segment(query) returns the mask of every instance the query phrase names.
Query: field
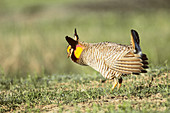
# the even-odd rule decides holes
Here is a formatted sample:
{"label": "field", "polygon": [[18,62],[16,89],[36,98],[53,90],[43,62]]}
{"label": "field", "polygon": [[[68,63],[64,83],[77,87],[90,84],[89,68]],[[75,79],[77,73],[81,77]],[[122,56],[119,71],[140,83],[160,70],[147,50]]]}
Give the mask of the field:
{"label": "field", "polygon": [[[169,66],[170,62],[170,37],[170,24],[169,17],[170,9],[168,0],[161,1],[157,0],[151,0],[147,2],[134,0],[124,1],[115,0],[113,1],[105,0],[107,1],[97,0],[95,2],[88,0],[82,0],[81,2],[77,0],[40,0],[21,0],[1,0],[0,3],[0,84],[0,112],[85,112],[161,112],[169,112],[169,85],[170,71]],[[150,65],[149,66],[148,73],[139,75],[138,76],[132,75],[124,77],[123,85],[120,90],[109,91],[112,85],[112,81],[106,80],[98,73],[89,67],[80,66],[72,62],[67,57],[66,51],[67,43],[65,40],[65,35],[73,36],[74,28],[77,28],[81,41],[90,42],[96,42],[109,41],[124,44],[130,44],[130,30],[133,29],[137,30],[140,36],[141,42],[141,47],[144,53],[148,56]]]}
{"label": "field", "polygon": [[27,79],[19,78],[21,79],[12,78],[1,78],[0,83],[0,90],[1,88],[0,97],[0,112],[124,112],[128,113],[139,112],[169,112],[169,85],[168,83],[170,74],[166,67],[159,67],[149,70],[147,74],[138,76],[133,75],[124,77],[124,81],[122,87],[118,90],[110,91],[113,81],[106,80],[101,77],[98,73],[91,75],[85,74],[73,75],[52,75],[48,76],[44,75],[38,76],[36,75],[32,76],[28,75]]}

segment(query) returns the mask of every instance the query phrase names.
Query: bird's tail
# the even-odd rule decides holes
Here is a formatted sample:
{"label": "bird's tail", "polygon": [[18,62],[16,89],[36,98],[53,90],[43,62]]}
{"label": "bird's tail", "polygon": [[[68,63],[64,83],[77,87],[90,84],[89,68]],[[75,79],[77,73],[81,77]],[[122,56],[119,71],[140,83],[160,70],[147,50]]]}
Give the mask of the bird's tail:
{"label": "bird's tail", "polygon": [[[148,68],[147,64],[148,65],[147,59],[148,60],[147,56],[145,55],[147,54],[143,54],[141,49],[140,46],[140,41],[139,36],[137,32],[138,31],[136,31],[132,29],[131,32],[131,42],[132,46],[134,49],[134,55],[135,53],[137,57],[138,56],[142,61],[141,63],[144,65],[142,66],[143,68],[144,69]],[[144,72],[146,71],[142,71]]]}
{"label": "bird's tail", "polygon": [[122,58],[116,61],[114,70],[118,71],[124,74],[133,74],[131,73],[135,74],[144,73],[148,72],[146,70],[148,67],[148,61],[147,63],[148,58],[147,58],[146,54],[143,54],[139,44],[140,44],[139,36],[137,32],[135,30],[131,30],[131,44],[133,48],[134,51],[132,51],[128,53]]}

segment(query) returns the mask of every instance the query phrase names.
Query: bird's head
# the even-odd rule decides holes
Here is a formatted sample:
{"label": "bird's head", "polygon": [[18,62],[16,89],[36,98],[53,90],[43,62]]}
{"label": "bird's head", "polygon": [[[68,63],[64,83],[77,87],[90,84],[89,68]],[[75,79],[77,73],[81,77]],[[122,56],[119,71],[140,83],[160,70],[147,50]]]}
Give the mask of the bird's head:
{"label": "bird's head", "polygon": [[68,59],[70,56],[72,60],[75,61],[79,59],[82,52],[84,48],[79,42],[79,37],[78,37],[76,29],[75,28],[74,39],[71,38],[67,36],[65,38],[69,45],[67,47],[67,55]]}

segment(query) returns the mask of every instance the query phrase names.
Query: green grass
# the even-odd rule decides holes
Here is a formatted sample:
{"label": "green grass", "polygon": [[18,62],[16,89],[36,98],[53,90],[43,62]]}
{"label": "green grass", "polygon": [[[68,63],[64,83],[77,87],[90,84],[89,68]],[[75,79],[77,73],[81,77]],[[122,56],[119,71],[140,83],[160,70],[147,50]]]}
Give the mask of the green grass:
{"label": "green grass", "polygon": [[169,112],[169,79],[170,73],[167,67],[159,67],[150,69],[147,74],[138,75],[138,76],[133,75],[124,77],[123,85],[119,90],[115,89],[112,93],[110,90],[112,86],[113,81],[111,81],[103,79],[100,74],[86,75],[88,74],[72,75],[41,75],[28,76],[24,78],[9,78],[3,75],[0,80],[0,112],[43,112],[48,111],[63,112],[109,112],[162,112]]}

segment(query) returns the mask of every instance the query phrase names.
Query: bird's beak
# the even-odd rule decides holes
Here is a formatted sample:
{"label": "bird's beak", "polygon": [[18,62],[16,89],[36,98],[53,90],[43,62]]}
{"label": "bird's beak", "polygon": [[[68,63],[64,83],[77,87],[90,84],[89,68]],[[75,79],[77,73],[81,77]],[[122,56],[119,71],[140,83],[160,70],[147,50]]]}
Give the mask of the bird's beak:
{"label": "bird's beak", "polygon": [[68,53],[67,58],[71,57],[70,56],[70,53]]}
{"label": "bird's beak", "polygon": [[73,49],[71,49],[67,56],[68,59],[71,55],[73,51]]}

